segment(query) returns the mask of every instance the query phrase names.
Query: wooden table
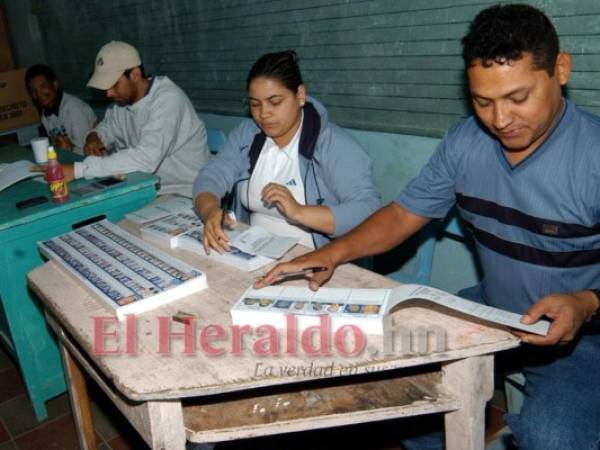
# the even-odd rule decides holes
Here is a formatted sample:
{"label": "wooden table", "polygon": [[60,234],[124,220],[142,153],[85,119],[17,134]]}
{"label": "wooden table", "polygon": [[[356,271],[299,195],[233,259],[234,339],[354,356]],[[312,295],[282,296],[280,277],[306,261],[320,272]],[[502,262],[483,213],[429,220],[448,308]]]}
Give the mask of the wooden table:
{"label": "wooden table", "polygon": [[[82,449],[95,449],[95,444],[82,370],[94,379],[153,449],[183,450],[187,439],[196,442],[213,442],[433,413],[445,413],[447,449],[482,449],[484,440],[484,408],[493,391],[493,352],[518,346],[518,340],[506,331],[448,315],[436,310],[413,306],[395,311],[392,318],[403,327],[403,332],[444,331],[445,346],[390,352],[382,352],[382,337],[368,336],[368,346],[360,356],[345,357],[334,351],[331,356],[311,357],[302,352],[288,356],[283,340],[280,356],[256,356],[250,349],[236,356],[229,351],[214,357],[201,347],[199,337],[209,324],[218,324],[230,331],[229,309],[257,275],[240,272],[183,250],[174,250],[173,254],[187,262],[196,265],[207,273],[210,288],[139,316],[136,321],[136,355],[123,353],[127,348],[125,323],[108,326],[105,331],[118,333],[119,343],[114,336],[105,339],[106,349],[115,350],[118,344],[122,353],[101,355],[94,351],[94,317],[111,316],[110,311],[81,284],[53,261],[29,273],[29,284],[44,302],[50,324],[59,337],[70,380],[71,397],[79,428]],[[170,353],[159,354],[160,317],[169,318],[179,310],[196,314],[193,354],[186,354],[182,336],[172,338]],[[395,282],[355,266],[345,265],[337,271],[329,286],[377,288],[394,286]],[[213,341],[213,348],[227,350],[232,340]],[[169,329],[175,333],[184,332],[184,324],[172,322]],[[125,221],[122,226],[134,231]],[[255,334],[249,342],[256,343]]]}
{"label": "wooden table", "polygon": [[[66,391],[64,372],[56,339],[48,329],[40,303],[27,287],[26,273],[44,262],[37,249],[36,242],[64,233],[91,219],[104,216],[112,220],[121,220],[125,213],[138,209],[155,198],[157,178],[149,174],[131,173],[126,182],[92,195],[82,197],[72,192],[70,200],[60,205],[55,205],[51,201],[19,211],[14,204],[19,201],[39,196],[51,197],[46,183],[28,179],[15,184],[0,192],[0,300],[0,339],[19,364],[37,419],[42,420],[47,417],[45,402]],[[33,158],[32,150],[14,145],[0,148],[0,164]],[[72,162],[83,158],[79,155],[58,150],[59,161]],[[70,183],[71,189],[91,182],[86,180],[78,180]]]}

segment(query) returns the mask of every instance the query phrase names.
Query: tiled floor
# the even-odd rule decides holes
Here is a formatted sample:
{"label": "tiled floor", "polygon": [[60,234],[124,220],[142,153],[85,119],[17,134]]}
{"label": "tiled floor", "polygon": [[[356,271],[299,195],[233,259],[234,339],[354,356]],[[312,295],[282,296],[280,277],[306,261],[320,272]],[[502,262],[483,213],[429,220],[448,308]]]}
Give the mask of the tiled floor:
{"label": "tiled floor", "polygon": [[[0,345],[0,450],[75,450],[79,448],[68,395],[64,394],[47,402],[49,418],[39,424],[36,420],[17,367]],[[369,450],[400,450],[394,433],[401,428],[406,429],[407,422],[403,421],[401,426],[392,421],[388,422],[353,426],[328,430],[323,430],[220,444],[216,450],[324,450],[339,449],[350,450],[354,449]],[[135,431],[97,387],[90,383],[90,391],[95,428],[100,450],[144,450],[148,448]],[[492,434],[503,426],[502,419],[502,401],[499,397],[488,410],[488,433]]]}
{"label": "tiled floor", "polygon": [[[18,369],[13,361],[7,354],[2,346],[0,346],[0,450],[78,450],[79,448],[68,395],[64,394],[47,402],[49,418],[42,422],[37,422]],[[98,443],[100,450],[145,450],[147,447],[125,420],[98,389],[91,386],[92,405]]]}

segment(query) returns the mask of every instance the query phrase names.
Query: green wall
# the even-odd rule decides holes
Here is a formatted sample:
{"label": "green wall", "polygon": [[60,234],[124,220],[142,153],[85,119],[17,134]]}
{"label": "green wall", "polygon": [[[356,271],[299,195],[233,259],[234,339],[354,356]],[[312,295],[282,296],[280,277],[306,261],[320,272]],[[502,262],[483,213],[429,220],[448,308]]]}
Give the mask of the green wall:
{"label": "green wall", "polygon": [[[344,126],[361,129],[432,136],[440,136],[449,125],[468,114],[459,42],[469,22],[480,9],[498,2],[487,0],[212,0],[165,0],[157,1],[123,0],[38,0],[32,5],[41,25],[48,62],[55,68],[67,89],[88,98],[93,94],[84,88],[98,48],[111,39],[127,40],[139,48],[149,73],[168,75],[185,89],[199,111],[230,115],[246,115],[244,101],[245,77],[253,61],[264,52],[293,48],[299,53],[308,91],[325,103],[335,121]],[[544,10],[551,16],[559,31],[563,47],[574,54],[574,70],[568,94],[581,106],[600,114],[600,0],[533,0],[527,2]]]}

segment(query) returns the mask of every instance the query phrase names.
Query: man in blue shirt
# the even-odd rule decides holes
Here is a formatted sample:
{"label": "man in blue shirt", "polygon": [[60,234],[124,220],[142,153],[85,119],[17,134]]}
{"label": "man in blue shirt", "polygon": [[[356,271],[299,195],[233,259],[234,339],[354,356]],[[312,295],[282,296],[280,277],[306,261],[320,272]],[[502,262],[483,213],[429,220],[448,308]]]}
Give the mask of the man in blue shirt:
{"label": "man in blue shirt", "polygon": [[524,323],[532,323],[545,316],[552,321],[547,337],[521,334],[525,363],[522,368],[526,378],[526,397],[520,414],[506,417],[520,449],[597,449],[600,441],[600,385],[595,381],[600,371],[600,335],[597,331],[600,294],[600,118],[584,112],[562,97],[562,88],[570,78],[571,56],[559,50],[558,36],[547,16],[526,4],[489,7],[478,14],[463,41],[463,53],[475,115],[451,128],[426,166],[393,203],[377,212],[352,232],[317,251],[275,267],[257,287],[273,282],[279,273],[322,265],[329,270],[309,275],[311,289],[317,289],[340,263],[388,250],[414,234],[432,218],[443,218],[455,204],[474,234],[485,275],[480,285],[462,293],[469,298],[522,314]]}

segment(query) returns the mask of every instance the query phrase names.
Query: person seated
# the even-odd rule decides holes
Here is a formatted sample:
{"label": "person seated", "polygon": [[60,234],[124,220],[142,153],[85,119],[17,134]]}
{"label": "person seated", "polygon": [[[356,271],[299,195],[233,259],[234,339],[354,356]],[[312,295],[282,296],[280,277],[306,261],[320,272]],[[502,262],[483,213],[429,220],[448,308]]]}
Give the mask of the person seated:
{"label": "person seated", "polygon": [[261,226],[279,235],[299,237],[301,244],[311,248],[318,248],[350,230],[364,220],[379,206],[380,196],[375,186],[371,160],[356,141],[345,131],[328,120],[327,112],[321,103],[307,96],[294,50],[265,54],[253,65],[247,78],[247,97],[252,118],[244,120],[229,135],[223,147],[199,174],[194,184],[193,195],[196,209],[204,224],[204,245],[208,254],[211,248],[223,253],[230,249],[222,224],[229,221],[228,217],[224,218],[219,200],[231,191],[233,210],[237,220]]}
{"label": "person seated", "polygon": [[81,162],[63,166],[67,180],[83,177],[87,178],[100,177],[139,171],[156,174],[160,177],[161,188],[160,194],[175,193],[187,197],[191,196],[193,181],[200,169],[206,165],[210,155],[207,142],[205,125],[199,118],[190,100],[185,93],[166,76],[147,77],[138,51],[128,43],[113,41],[103,46],[96,57],[95,70],[87,86],[106,91],[107,98],[116,103],[106,111],[105,117],[92,132],[87,135],[84,153],[89,156]]}
{"label": "person seated", "polygon": [[40,111],[42,125],[53,146],[83,154],[86,134],[97,125],[97,118],[91,107],[85,102],[74,96],[63,91],[54,72],[47,64],[37,64],[30,67],[25,74],[25,84],[33,102]]}
{"label": "person seated", "polygon": [[[327,246],[278,266],[254,284],[257,289],[277,281],[281,273],[297,271],[307,267],[324,267],[328,270],[307,274],[310,289],[316,290],[330,278],[335,267],[343,262],[385,251],[404,242],[432,219],[445,217],[455,205],[475,240],[484,275],[481,283],[457,294],[471,300],[522,315],[521,322],[529,325],[544,317],[551,322],[547,336],[512,331],[520,336],[524,345],[504,355],[503,359],[522,371],[526,381],[524,401],[519,413],[507,414],[505,421],[512,431],[517,448],[523,450],[598,449],[600,425],[600,389],[594,378],[600,371],[600,219],[600,117],[583,110],[562,95],[571,73],[571,56],[560,49],[559,39],[551,20],[540,10],[523,4],[492,5],[477,14],[463,40],[463,58],[474,114],[452,126],[421,173],[405,187],[396,200],[377,212],[355,230]],[[417,436],[417,429],[407,429],[402,448],[445,448],[438,424],[421,421],[423,429],[432,424],[429,434]]]}

